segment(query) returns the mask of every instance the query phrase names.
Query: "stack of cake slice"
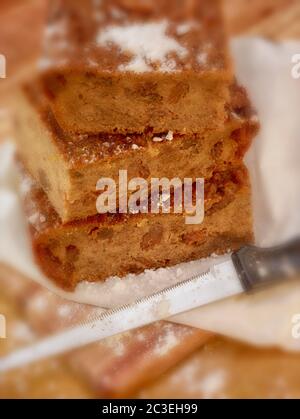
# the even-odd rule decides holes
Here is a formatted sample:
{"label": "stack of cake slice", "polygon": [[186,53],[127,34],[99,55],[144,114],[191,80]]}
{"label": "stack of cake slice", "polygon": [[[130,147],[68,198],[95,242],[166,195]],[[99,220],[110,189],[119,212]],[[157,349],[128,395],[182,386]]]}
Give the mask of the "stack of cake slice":
{"label": "stack of cake slice", "polygon": [[[46,31],[45,55],[41,61],[43,68],[40,77],[25,86],[18,96],[17,139],[20,159],[25,170],[26,187],[25,206],[28,217],[36,259],[44,272],[61,287],[72,290],[80,281],[100,281],[109,277],[141,272],[145,269],[162,267],[235,249],[252,240],[250,190],[247,171],[243,164],[243,158],[258,127],[257,118],[250,105],[245,90],[237,85],[230,62],[220,3],[218,0],[174,1],[171,8],[169,0],[141,0],[63,1],[54,1]],[[153,178],[205,178],[205,216],[202,224],[186,225],[185,214],[171,213],[97,213],[97,181],[102,178],[110,178],[118,185],[120,170],[126,170],[129,178],[142,178],[149,182]]]}

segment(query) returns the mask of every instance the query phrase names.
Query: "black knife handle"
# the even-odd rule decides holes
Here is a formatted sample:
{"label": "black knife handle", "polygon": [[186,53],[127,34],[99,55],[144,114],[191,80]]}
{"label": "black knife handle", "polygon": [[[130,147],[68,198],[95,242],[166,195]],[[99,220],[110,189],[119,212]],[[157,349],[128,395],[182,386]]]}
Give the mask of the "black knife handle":
{"label": "black knife handle", "polygon": [[250,291],[280,280],[282,280],[300,275],[300,238],[297,238],[283,245],[270,248],[261,248],[253,246],[246,246],[237,251],[232,254],[232,259],[239,277],[246,291]]}

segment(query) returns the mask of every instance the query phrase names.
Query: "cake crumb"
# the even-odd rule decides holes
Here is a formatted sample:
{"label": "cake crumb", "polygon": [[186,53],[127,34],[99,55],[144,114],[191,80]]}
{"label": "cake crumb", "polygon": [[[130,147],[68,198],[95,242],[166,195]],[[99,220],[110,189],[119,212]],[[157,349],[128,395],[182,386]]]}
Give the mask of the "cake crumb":
{"label": "cake crumb", "polygon": [[153,139],[153,142],[162,142],[163,140],[163,138],[159,137],[153,137],[152,141]]}
{"label": "cake crumb", "polygon": [[232,111],[231,114],[232,117],[236,119],[241,120],[242,118],[241,119],[240,114],[239,116],[236,112]]}
{"label": "cake crumb", "polygon": [[40,214],[37,212],[33,214],[28,217],[28,220],[31,225],[35,225],[39,220]]}
{"label": "cake crumb", "polygon": [[166,140],[171,141],[173,140],[173,131],[169,131],[167,135],[166,136]]}

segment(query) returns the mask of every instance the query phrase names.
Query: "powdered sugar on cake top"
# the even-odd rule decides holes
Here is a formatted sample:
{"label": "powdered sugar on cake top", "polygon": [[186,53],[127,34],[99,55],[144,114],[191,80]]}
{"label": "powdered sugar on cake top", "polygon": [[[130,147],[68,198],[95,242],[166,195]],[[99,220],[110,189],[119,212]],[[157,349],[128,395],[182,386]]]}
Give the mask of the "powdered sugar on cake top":
{"label": "powdered sugar on cake top", "polygon": [[177,35],[181,36],[185,35],[198,26],[199,27],[201,26],[200,22],[190,21],[189,22],[185,22],[181,24],[179,24],[176,31]]}
{"label": "powdered sugar on cake top", "polygon": [[200,65],[205,66],[207,64],[208,60],[208,54],[205,50],[204,52],[199,53],[197,57],[197,60]]}
{"label": "powdered sugar on cake top", "polygon": [[67,24],[66,20],[62,19],[59,20],[52,24],[47,25],[45,28],[45,38],[48,39],[52,39],[56,37],[61,37],[64,39],[65,35],[66,37],[67,28]]}
{"label": "powdered sugar on cake top", "polygon": [[122,71],[130,71],[139,73],[153,70],[151,65],[155,65],[162,71],[175,71],[174,61],[170,59],[170,53],[176,54],[178,58],[184,58],[188,53],[187,49],[176,40],[167,34],[168,26],[168,22],[164,20],[159,22],[144,23],[142,24],[138,23],[124,26],[110,26],[99,32],[97,38],[98,45],[104,46],[115,45],[125,54],[129,53],[132,57],[129,63],[121,64],[118,68]]}

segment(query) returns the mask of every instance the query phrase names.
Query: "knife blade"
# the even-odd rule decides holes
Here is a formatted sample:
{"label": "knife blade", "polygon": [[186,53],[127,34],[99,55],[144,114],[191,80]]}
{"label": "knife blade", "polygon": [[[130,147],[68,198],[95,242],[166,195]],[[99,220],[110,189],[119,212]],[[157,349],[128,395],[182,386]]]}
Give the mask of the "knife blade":
{"label": "knife blade", "polygon": [[61,354],[101,340],[114,335],[150,324],[222,299],[257,289],[264,285],[272,284],[279,279],[285,279],[300,273],[300,239],[296,239],[283,246],[276,247],[269,249],[263,249],[253,246],[246,246],[229,256],[227,261],[214,266],[204,274],[198,275],[152,295],[141,299],[134,303],[110,310],[76,326],[41,340],[29,346],[16,351],[0,359],[0,373],[52,356]]}

